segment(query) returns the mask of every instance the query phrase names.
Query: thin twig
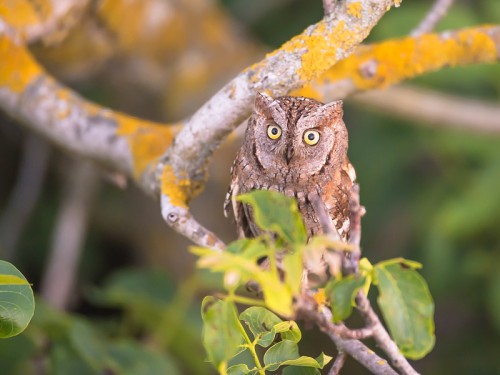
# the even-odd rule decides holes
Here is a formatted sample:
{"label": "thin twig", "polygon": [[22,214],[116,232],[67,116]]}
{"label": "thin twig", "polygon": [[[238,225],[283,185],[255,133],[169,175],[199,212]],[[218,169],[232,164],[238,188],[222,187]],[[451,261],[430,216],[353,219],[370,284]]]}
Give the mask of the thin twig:
{"label": "thin twig", "polygon": [[430,10],[425,17],[420,23],[410,34],[411,36],[416,37],[429,32],[433,31],[436,26],[440,20],[444,17],[452,4],[453,4],[454,0],[436,0]]}
{"label": "thin twig", "polygon": [[336,0],[322,0],[323,4],[324,13],[327,17],[331,15],[335,12],[336,4]]}
{"label": "thin twig", "polygon": [[347,354],[342,350],[339,350],[334,362],[331,368],[328,373],[328,375],[337,375],[341,372],[340,371],[344,365],[347,358]]}
{"label": "thin twig", "polygon": [[68,305],[75,282],[79,260],[83,247],[84,235],[86,231],[89,210],[97,189],[98,177],[94,166],[86,162],[77,162],[75,166],[71,168],[72,172],[61,206],[54,231],[51,251],[41,285],[41,294],[46,301],[59,310],[65,310]]}
{"label": "thin twig", "polygon": [[362,290],[356,295],[356,301],[358,309],[366,322],[373,328],[373,337],[380,348],[386,353],[390,360],[392,365],[402,374],[411,375],[416,375],[418,374],[409,363],[406,358],[402,355],[397,346],[388,333],[382,324],[378,316],[374,311],[367,297]]}
{"label": "thin twig", "polygon": [[0,241],[5,252],[4,258],[8,260],[13,260],[19,240],[28,221],[35,207],[41,192],[46,171],[49,159],[50,147],[48,143],[34,134],[28,134],[24,140],[22,155],[17,178],[6,208],[0,220]]}
{"label": "thin twig", "polygon": [[321,312],[306,304],[301,307],[299,307],[297,313],[305,319],[314,322],[319,327],[321,331],[327,334],[335,344],[338,350],[344,352],[349,355],[374,374],[379,375],[398,375],[391,367],[388,362],[379,356],[360,341],[355,339],[347,339],[342,337],[337,333],[335,328],[329,317],[328,310],[325,309]]}
{"label": "thin twig", "polygon": [[500,135],[500,108],[497,103],[464,98],[459,96],[442,93],[436,91],[413,86],[399,85],[382,90],[378,90],[355,95],[350,100],[357,104],[392,117],[415,120],[419,124],[431,126],[437,128],[462,130],[476,133]]}

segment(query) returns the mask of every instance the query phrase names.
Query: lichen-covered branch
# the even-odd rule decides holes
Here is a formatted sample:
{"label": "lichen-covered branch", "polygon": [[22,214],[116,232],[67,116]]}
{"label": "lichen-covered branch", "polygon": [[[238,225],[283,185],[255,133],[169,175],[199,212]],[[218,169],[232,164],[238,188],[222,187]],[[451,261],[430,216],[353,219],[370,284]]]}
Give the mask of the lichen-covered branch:
{"label": "lichen-covered branch", "polygon": [[0,61],[0,108],[30,129],[42,135],[47,139],[70,152],[95,161],[134,178],[150,193],[157,190],[157,181],[147,180],[148,174],[144,173],[148,168],[152,169],[166,148],[171,144],[176,127],[170,127],[140,119],[110,110],[87,101],[52,78],[32,57],[24,45],[4,35],[0,35]]}
{"label": "lichen-covered branch", "polygon": [[370,45],[360,46],[352,55],[338,63],[311,84],[298,90],[294,94],[306,95],[329,101],[344,98],[356,92],[386,87],[417,76],[444,68],[471,64],[499,62],[500,56],[500,26],[483,26],[439,33],[425,34],[418,37],[407,37],[390,40]]}
{"label": "lichen-covered branch", "polygon": [[1,1],[0,6],[0,34],[7,34],[15,39],[30,43],[40,41],[40,40],[47,44],[64,37],[69,30],[76,24],[92,0],[39,0],[35,1],[23,0],[17,0],[15,1]]}

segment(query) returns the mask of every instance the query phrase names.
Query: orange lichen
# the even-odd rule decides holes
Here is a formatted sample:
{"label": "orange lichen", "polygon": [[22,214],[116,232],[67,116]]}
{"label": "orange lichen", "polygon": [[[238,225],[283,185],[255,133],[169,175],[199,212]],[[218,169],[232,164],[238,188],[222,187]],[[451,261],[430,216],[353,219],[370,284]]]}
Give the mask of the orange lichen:
{"label": "orange lichen", "polygon": [[327,300],[325,290],[324,288],[321,288],[317,290],[317,291],[313,296],[313,298],[319,306],[324,306],[327,302]]}
{"label": "orange lichen", "polygon": [[126,137],[129,143],[134,162],[133,171],[134,178],[139,179],[150,165],[155,165],[160,157],[171,144],[173,139],[173,129],[169,126],[164,126],[122,114],[118,113],[115,116],[118,126],[116,135]]}
{"label": "orange lichen", "polygon": [[302,96],[312,98],[321,101],[323,97],[321,93],[316,90],[315,88],[310,85],[306,85],[299,89],[295,90],[290,93],[291,96]]}
{"label": "orange lichen", "polygon": [[354,44],[354,39],[357,39],[359,33],[346,27],[345,21],[340,21],[330,29],[325,21],[320,21],[310,35],[301,34],[293,38],[282,46],[279,50],[267,55],[266,57],[271,57],[279,51],[294,52],[304,50],[301,60],[301,67],[297,72],[301,79],[305,81],[309,81],[316,78],[332,66],[337,61],[337,50],[347,50],[349,46]]}
{"label": "orange lichen", "polygon": [[119,43],[120,48],[136,55],[146,54],[152,57],[161,59],[167,50],[171,54],[187,45],[186,35],[189,29],[190,19],[183,14],[182,10],[178,12],[173,10],[170,5],[159,2],[139,0],[104,0],[98,11],[100,18],[106,26],[115,36],[114,41]]}
{"label": "orange lichen", "polygon": [[161,178],[161,192],[169,197],[171,204],[178,207],[187,208],[187,202],[190,197],[191,181],[187,178],[177,178],[173,169],[170,165],[164,166],[163,172]]}
{"label": "orange lichen", "polygon": [[357,18],[361,18],[362,5],[361,2],[352,2],[347,5],[347,13],[352,16]]}
{"label": "orange lichen", "polygon": [[[395,40],[390,40],[376,45],[359,47],[354,54],[337,64],[320,78],[319,82],[330,81],[340,81],[350,78],[358,89],[368,89],[387,86],[423,73],[437,70],[444,67],[483,62],[493,62],[498,60],[498,50],[492,37],[487,34],[486,29],[473,28],[464,30],[444,36],[437,34],[428,34],[415,38],[411,37]],[[370,65],[369,73],[365,70]]]}
{"label": "orange lichen", "polygon": [[0,35],[0,87],[8,89],[15,93],[20,93],[42,72],[42,68],[35,62],[26,48],[22,45],[18,45],[7,37]]}
{"label": "orange lichen", "polygon": [[12,1],[8,1],[2,0],[0,3],[0,18],[5,21],[9,25],[17,30],[21,30],[27,26],[35,25],[40,22],[40,17],[38,13],[34,7],[31,1],[22,0]]}

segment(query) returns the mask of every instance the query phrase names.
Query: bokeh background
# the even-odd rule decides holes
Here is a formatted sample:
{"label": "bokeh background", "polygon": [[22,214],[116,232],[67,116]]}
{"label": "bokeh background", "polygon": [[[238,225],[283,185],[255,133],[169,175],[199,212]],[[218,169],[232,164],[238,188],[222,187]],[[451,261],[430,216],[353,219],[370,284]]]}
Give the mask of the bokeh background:
{"label": "bokeh background", "polygon": [[[201,343],[200,299],[217,287],[218,279],[195,269],[195,257],[187,251],[190,243],[168,228],[161,218],[159,205],[131,184],[123,188],[123,178],[51,147],[4,115],[0,113],[0,258],[13,262],[30,280],[39,294],[36,316],[28,330],[19,337],[0,341],[1,374],[211,374],[215,371],[206,363]],[[500,138],[467,131],[437,128],[414,119],[395,119],[346,100],[345,119],[350,135],[349,157],[356,169],[361,188],[361,199],[368,212],[363,221],[362,248],[372,262],[399,256],[423,262],[423,274],[435,299],[436,347],[426,358],[415,363],[416,369],[425,374],[500,374]],[[53,75],[89,99],[112,108],[149,119],[173,123],[191,113],[239,71],[322,17],[321,1],[304,0],[226,0],[222,1],[160,0],[167,22],[153,24],[148,30],[133,21],[143,15],[141,1],[131,1],[126,11],[114,1],[102,1],[93,14],[62,41],[32,45],[33,52]],[[192,203],[193,214],[226,242],[235,239],[234,223],[222,216],[222,205],[229,181],[229,169],[241,141],[241,129],[217,150],[210,169],[210,180],[203,194]],[[500,96],[500,64],[447,69],[413,79],[409,84],[499,104]],[[428,11],[432,1],[405,0],[401,7],[386,14],[367,39],[372,42],[408,34]],[[500,22],[499,0],[457,1],[437,29],[442,30]],[[335,354],[332,345],[318,331],[307,331],[301,349],[306,355]],[[57,248],[74,249],[78,268],[66,267],[63,259],[49,255]],[[68,296],[61,295],[57,274],[69,272],[74,283]],[[350,359],[344,373],[367,373]]]}

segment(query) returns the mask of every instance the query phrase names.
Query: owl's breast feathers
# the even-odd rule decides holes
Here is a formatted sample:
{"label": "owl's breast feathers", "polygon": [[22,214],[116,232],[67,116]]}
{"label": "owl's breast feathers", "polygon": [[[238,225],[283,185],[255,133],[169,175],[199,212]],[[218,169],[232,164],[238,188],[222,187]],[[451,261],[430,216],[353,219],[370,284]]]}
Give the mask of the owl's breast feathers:
{"label": "owl's breast feathers", "polygon": [[258,189],[279,191],[290,197],[295,197],[308,232],[308,237],[322,233],[322,226],[311,202],[314,197],[319,197],[326,207],[333,223],[337,229],[342,240],[348,241],[350,232],[350,209],[351,190],[356,180],[355,170],[346,157],[340,169],[328,164],[319,172],[310,176],[304,176],[299,174],[286,176],[278,173],[270,176],[262,173],[261,167],[255,157],[247,157],[241,150],[231,169],[232,179],[224,204],[225,215],[229,216],[230,206],[232,208],[238,230],[239,237],[254,237],[259,235],[263,232],[254,222],[253,215],[249,206],[235,200],[236,196]]}

